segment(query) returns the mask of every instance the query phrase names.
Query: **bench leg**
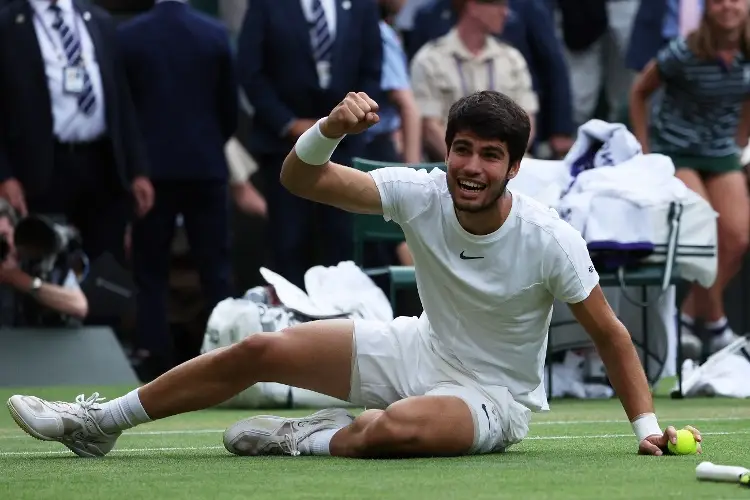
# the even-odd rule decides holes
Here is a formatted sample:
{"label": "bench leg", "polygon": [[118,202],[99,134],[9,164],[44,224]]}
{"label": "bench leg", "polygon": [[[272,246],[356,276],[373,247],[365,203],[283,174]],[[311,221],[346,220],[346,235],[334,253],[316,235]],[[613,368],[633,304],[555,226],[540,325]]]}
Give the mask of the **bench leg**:
{"label": "bench leg", "polygon": [[682,366],[683,362],[682,355],[682,341],[680,333],[680,324],[681,308],[679,302],[677,305],[676,318],[675,318],[677,333],[677,349],[676,358],[677,364],[676,368],[678,385],[677,390],[672,391],[671,398],[676,399],[680,399],[684,398],[682,382]]}

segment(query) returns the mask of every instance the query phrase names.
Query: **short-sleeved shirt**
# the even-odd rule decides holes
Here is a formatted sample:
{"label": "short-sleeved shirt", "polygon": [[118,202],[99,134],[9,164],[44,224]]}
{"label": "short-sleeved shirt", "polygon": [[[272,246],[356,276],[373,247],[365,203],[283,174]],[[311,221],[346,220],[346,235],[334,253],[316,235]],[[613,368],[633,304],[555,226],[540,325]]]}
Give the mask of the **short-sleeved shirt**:
{"label": "short-sleeved shirt", "polygon": [[584,301],[598,282],[598,277],[581,234],[558,216],[554,210],[518,193],[513,193],[510,214],[500,228],[491,234],[479,236],[468,233],[459,223],[443,170],[430,171],[392,166],[370,172],[379,190],[385,219],[394,221],[401,226],[414,259],[418,289],[424,309],[420,332],[437,356],[482,384],[506,386],[517,401],[534,411],[548,410],[543,381],[543,374],[548,332],[554,298],[569,303]]}
{"label": "short-sleeved shirt", "polygon": [[455,28],[446,35],[425,45],[415,55],[411,65],[412,86],[417,104],[423,117],[446,119],[451,105],[461,98],[478,91],[493,90],[506,94],[531,115],[536,114],[539,108],[538,98],[532,87],[532,79],[523,55],[516,49],[489,36],[484,50],[475,56],[463,45]]}
{"label": "short-sleeved shirt", "polygon": [[683,37],[674,40],[658,54],[656,62],[664,87],[663,99],[655,113],[653,122],[654,126],[653,151],[673,155],[690,155],[710,157],[724,157],[740,153],[735,137],[743,102],[750,92],[750,61],[739,52],[731,64],[726,64],[722,61],[705,61],[700,59],[691,51]]}
{"label": "short-sleeved shirt", "polygon": [[[381,89],[386,95],[389,91],[410,89],[407,58],[398,35],[384,20],[379,23],[383,49],[383,58],[381,80]],[[387,101],[387,96],[380,104],[379,116],[380,122],[366,131],[366,136],[372,136],[397,131],[401,126],[400,110],[393,104]]]}

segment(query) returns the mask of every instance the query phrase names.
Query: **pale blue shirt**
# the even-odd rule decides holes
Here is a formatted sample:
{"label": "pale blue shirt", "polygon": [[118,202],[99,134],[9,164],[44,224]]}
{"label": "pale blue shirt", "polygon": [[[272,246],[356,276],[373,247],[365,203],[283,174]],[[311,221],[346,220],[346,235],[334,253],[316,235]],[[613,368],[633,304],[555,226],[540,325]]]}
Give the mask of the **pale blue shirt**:
{"label": "pale blue shirt", "polygon": [[[680,0],[667,0],[667,11],[663,21],[662,34],[665,40],[670,40],[679,36],[679,14]],[[704,0],[699,0],[700,8],[702,11],[704,7]]]}
{"label": "pale blue shirt", "polygon": [[[379,24],[383,48],[383,57],[381,81],[381,89],[386,95],[389,91],[410,89],[407,58],[398,35],[394,29],[385,22],[381,20]],[[382,96],[379,114],[380,122],[368,130],[366,134],[370,138],[379,134],[393,132],[399,129],[401,125],[400,113],[398,108],[387,100],[387,96]]]}

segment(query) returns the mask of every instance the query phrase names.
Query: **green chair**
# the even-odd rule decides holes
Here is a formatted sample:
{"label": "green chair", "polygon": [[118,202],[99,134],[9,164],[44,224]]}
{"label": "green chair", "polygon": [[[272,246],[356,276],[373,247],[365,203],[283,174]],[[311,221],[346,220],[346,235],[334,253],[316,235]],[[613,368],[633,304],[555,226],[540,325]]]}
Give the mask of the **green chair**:
{"label": "green chair", "polygon": [[[355,214],[353,231],[354,243],[354,262],[363,269],[370,276],[388,276],[389,282],[389,299],[395,312],[396,306],[396,295],[399,289],[413,289],[416,285],[414,266],[392,266],[377,268],[364,269],[364,248],[367,243],[390,242],[400,242],[404,240],[404,235],[399,225],[391,221],[385,221],[381,215],[371,215]],[[421,169],[445,168],[444,163],[400,164],[386,163],[358,158],[354,158],[353,163],[354,168],[366,172],[385,167],[397,167]]]}

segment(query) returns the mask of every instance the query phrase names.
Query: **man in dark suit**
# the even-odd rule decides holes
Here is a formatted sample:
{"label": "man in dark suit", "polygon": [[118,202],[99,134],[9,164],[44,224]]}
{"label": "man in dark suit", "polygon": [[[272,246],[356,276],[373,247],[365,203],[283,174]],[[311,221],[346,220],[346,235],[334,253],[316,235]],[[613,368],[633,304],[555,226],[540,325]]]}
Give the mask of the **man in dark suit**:
{"label": "man in dark suit", "polygon": [[[626,63],[629,68],[640,72],[670,40],[679,34],[678,27],[678,15],[679,1],[673,2],[666,0],[650,0],[641,2],[633,26],[630,42],[626,56]],[[670,21],[665,20],[669,16],[673,17]]]}
{"label": "man in dark suit", "polygon": [[[536,137],[538,141],[548,141],[553,152],[558,156],[564,155],[571,146],[574,130],[569,73],[560,44],[555,34],[554,22],[549,5],[545,0],[509,0],[509,14],[499,38],[521,52],[527,62],[535,90],[540,99],[540,109],[537,119]],[[462,0],[434,0],[419,9],[415,16],[412,28],[408,35],[406,48],[410,59],[427,42],[445,35],[456,24],[458,16],[456,7]]]}
{"label": "man in dark suit", "polygon": [[63,215],[80,230],[85,252],[93,261],[103,253],[110,253],[124,261],[124,232],[132,211],[133,195],[138,215],[144,215],[153,204],[153,191],[146,174],[146,161],[123,68],[115,47],[116,37],[112,19],[101,9],[79,0],[13,0],[0,9],[0,136],[0,193],[23,215],[29,212]]}
{"label": "man in dark suit", "polygon": [[119,40],[140,126],[145,140],[156,196],[154,207],[149,214],[133,225],[132,242],[133,268],[138,288],[138,334],[134,347],[148,354],[153,377],[170,368],[173,363],[167,317],[167,305],[170,250],[178,214],[182,217],[193,260],[198,270],[208,312],[230,294],[229,208],[228,199],[228,166],[223,148],[237,128],[238,92],[228,31],[222,24],[177,0],[158,1],[153,9],[119,25]]}
{"label": "man in dark suit", "polygon": [[[254,123],[250,139],[250,151],[256,159],[265,181],[273,251],[273,268],[296,285],[303,285],[304,271],[313,264],[332,265],[352,258],[351,216],[344,211],[315,204],[291,195],[278,182],[282,162],[297,138],[345,97],[352,88],[377,98],[380,93],[382,54],[378,9],[375,0],[251,0],[238,43],[238,71],[241,84],[255,111]],[[344,140],[333,158],[340,163],[351,164],[351,158],[362,153],[362,137],[349,137]],[[311,253],[305,245],[308,233],[313,225],[311,214],[316,214],[320,235],[313,237],[324,245],[322,259],[316,262],[307,259]]]}

